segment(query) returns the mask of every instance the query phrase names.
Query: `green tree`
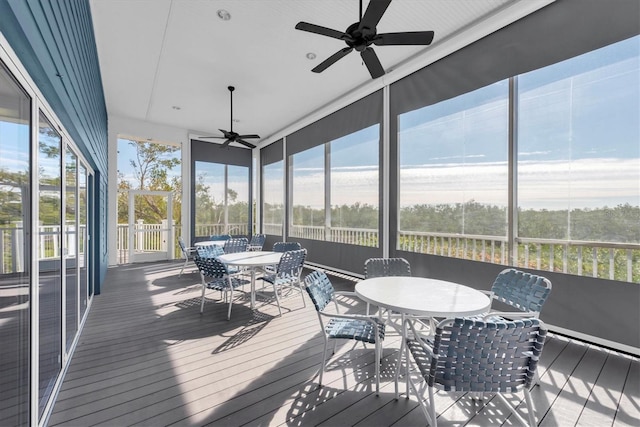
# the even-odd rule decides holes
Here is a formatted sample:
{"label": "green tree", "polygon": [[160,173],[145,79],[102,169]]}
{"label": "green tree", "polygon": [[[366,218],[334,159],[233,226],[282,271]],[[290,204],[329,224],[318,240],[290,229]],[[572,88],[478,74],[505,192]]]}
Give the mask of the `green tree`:
{"label": "green tree", "polygon": [[[175,221],[180,224],[181,200],[181,182],[179,178],[169,178],[169,172],[180,164],[180,159],[173,155],[180,149],[177,147],[159,143],[135,141],[130,141],[126,143],[135,149],[135,155],[128,161],[133,173],[133,177],[131,181],[126,180],[124,174],[119,170],[118,191],[118,222],[123,223],[128,222],[128,190],[171,191],[174,203],[173,211]],[[143,219],[145,223],[158,223],[167,216],[167,208],[166,203],[158,202],[157,198],[144,196],[135,206],[136,218]]]}

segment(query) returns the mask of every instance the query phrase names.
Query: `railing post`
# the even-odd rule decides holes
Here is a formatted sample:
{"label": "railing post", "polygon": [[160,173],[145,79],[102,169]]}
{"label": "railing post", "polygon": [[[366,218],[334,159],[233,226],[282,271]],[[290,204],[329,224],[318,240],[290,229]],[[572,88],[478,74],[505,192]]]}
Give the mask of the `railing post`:
{"label": "railing post", "polygon": [[[163,252],[168,252],[168,248],[167,246],[169,239],[168,221],[164,218],[161,222],[161,232],[160,251]],[[172,254],[169,255],[172,256]]]}

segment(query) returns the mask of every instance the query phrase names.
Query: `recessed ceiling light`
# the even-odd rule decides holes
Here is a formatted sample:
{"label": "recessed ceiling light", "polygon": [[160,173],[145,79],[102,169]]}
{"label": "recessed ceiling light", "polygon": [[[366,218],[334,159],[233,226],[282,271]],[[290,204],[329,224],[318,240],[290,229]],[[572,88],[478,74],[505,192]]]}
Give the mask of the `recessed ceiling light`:
{"label": "recessed ceiling light", "polygon": [[222,20],[227,21],[231,19],[231,15],[230,14],[227,10],[221,9],[217,11],[217,16]]}
{"label": "recessed ceiling light", "polygon": [[312,52],[310,52],[306,54],[306,58],[310,60],[314,60],[316,58],[316,54]]}
{"label": "recessed ceiling light", "polygon": [[172,109],[177,110],[181,110],[181,107],[177,106],[173,105],[175,106],[172,106]]}

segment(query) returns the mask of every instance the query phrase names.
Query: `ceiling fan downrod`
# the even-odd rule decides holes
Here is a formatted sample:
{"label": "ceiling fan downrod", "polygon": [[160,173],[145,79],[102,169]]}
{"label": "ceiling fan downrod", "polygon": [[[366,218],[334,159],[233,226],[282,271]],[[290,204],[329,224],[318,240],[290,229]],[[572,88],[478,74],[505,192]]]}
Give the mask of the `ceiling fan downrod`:
{"label": "ceiling fan downrod", "polygon": [[233,92],[235,89],[235,87],[233,86],[228,86],[228,89],[230,92],[230,132],[233,132]]}

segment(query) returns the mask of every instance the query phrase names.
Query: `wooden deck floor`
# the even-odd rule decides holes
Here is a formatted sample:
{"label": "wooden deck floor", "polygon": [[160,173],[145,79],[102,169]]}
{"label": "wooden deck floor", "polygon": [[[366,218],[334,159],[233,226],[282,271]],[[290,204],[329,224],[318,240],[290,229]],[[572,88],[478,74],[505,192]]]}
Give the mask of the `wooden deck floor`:
{"label": "wooden deck floor", "polygon": [[[318,388],[316,376],[322,348],[322,339],[316,314],[310,302],[305,309],[298,295],[283,300],[283,316],[278,318],[276,305],[260,305],[252,313],[246,300],[234,305],[230,321],[226,320],[226,305],[217,300],[218,294],[211,292],[203,315],[199,315],[200,291],[198,273],[185,274],[179,279],[179,262],[122,266],[109,269],[102,295],[95,297],[84,330],[50,418],[49,426],[82,426],[248,425],[327,426],[415,426],[427,424],[415,398],[395,400],[393,380],[399,337],[391,335],[385,340],[380,395],[375,396],[373,378],[373,350],[347,342],[339,347],[324,378],[324,387]],[[544,349],[539,368],[542,383],[532,391],[538,422],[544,426],[640,426],[640,363],[638,359],[551,334]],[[444,426],[482,426],[511,425],[516,421],[496,398],[478,402],[465,395],[456,399],[443,395],[437,395],[438,424]],[[344,298],[344,312],[361,311],[364,305]],[[354,283],[344,278],[331,278],[337,288],[350,289]]]}

